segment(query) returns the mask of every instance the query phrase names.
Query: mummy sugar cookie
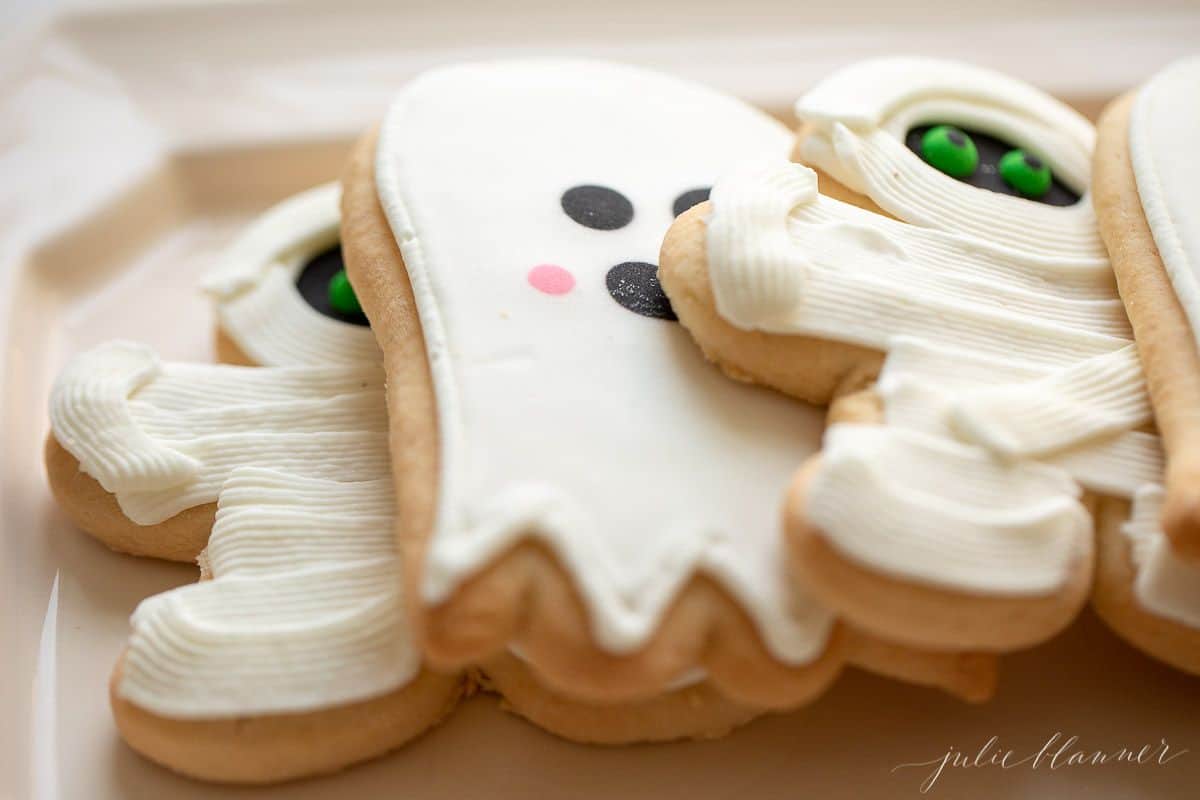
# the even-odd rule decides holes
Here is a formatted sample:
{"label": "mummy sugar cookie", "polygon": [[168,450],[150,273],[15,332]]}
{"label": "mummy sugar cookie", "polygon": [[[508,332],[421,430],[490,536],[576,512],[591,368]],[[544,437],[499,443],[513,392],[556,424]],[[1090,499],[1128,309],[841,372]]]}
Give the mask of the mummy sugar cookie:
{"label": "mummy sugar cookie", "polygon": [[[459,677],[424,671],[404,614],[401,571],[391,529],[393,502],[386,443],[381,369],[375,366],[268,369],[164,363],[146,346],[114,341],[79,356],[61,373],[51,399],[50,479],[60,502],[84,529],[120,550],[168,558],[199,557],[203,581],[146,599],[133,614],[131,639],[112,676],[111,699],[118,730],[133,749],[181,773],[209,780],[264,783],[328,772],[391,750],[425,730],[448,713],[463,689]],[[106,538],[117,515],[127,516],[120,540]],[[75,491],[90,480],[89,494]],[[96,493],[112,492],[101,505]]]}
{"label": "mummy sugar cookie", "polygon": [[[819,436],[819,420],[766,391],[732,384],[695,354],[656,278],[660,238],[676,214],[704,198],[715,175],[748,152],[786,153],[790,134],[767,116],[703,88],[633,68],[586,62],[511,62],[459,66],[428,72],[400,92],[376,139],[364,139],[343,181],[343,236],[348,270],[383,348],[398,504],[412,602],[419,612],[428,656],[446,666],[484,661],[515,647],[547,688],[611,704],[654,696],[699,666],[718,691],[744,704],[776,707],[800,702],[823,690],[849,655],[851,635],[783,573],[774,504],[793,466]],[[956,656],[892,655],[883,668],[944,686],[950,672],[977,676]],[[462,123],[466,118],[489,120],[483,128]]]}
{"label": "mummy sugar cookie", "polygon": [[1033,88],[985,70],[925,59],[891,59],[854,65],[822,82],[796,104],[802,126],[795,153],[811,167],[770,160],[729,171],[713,188],[711,204],[679,219],[663,247],[662,280],[676,311],[708,356],[735,374],[832,408],[823,452],[800,472],[787,497],[788,542],[796,574],[820,599],[855,624],[921,646],[1002,650],[1034,644],[1066,626],[1088,596],[1093,558],[1091,497],[1129,499],[1161,473],[1161,455],[1137,355],[1087,195],[1094,132],[1083,118]]}
{"label": "mummy sugar cookie", "polygon": [[[1135,493],[1131,518],[1102,541],[1094,603],[1103,618],[1120,634],[1150,654],[1200,675],[1200,474],[1200,429],[1195,422],[1200,403],[1200,358],[1196,334],[1200,308],[1197,304],[1196,271],[1200,262],[1200,161],[1194,154],[1194,142],[1200,134],[1200,59],[1192,58],[1170,66],[1139,89],[1111,104],[1101,119],[1094,163],[1094,198],[1100,226],[1135,333],[1167,459],[1165,475]],[[1129,515],[1124,508],[1113,513],[1119,519]]]}
{"label": "mummy sugar cookie", "polygon": [[339,185],[326,184],[289,198],[260,216],[234,241],[222,259],[205,278],[202,286],[213,300],[218,321],[217,356],[226,363],[278,366],[298,364],[330,364],[378,363],[380,353],[344,272],[339,239]]}

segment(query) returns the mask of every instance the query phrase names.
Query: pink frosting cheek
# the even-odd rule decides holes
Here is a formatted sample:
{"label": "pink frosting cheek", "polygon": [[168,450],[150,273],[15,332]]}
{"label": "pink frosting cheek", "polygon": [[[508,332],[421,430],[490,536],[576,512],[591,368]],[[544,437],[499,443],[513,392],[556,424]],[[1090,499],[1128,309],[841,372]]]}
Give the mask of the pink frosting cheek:
{"label": "pink frosting cheek", "polygon": [[569,271],[559,266],[551,264],[543,264],[534,267],[528,272],[527,279],[530,285],[539,291],[549,295],[563,295],[571,291],[575,285],[575,279]]}

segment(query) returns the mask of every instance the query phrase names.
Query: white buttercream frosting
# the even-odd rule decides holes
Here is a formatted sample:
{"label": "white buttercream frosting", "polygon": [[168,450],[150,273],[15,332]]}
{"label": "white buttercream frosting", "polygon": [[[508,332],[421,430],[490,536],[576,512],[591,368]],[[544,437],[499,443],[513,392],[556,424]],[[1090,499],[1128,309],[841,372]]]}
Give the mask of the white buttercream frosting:
{"label": "white buttercream frosting", "polygon": [[[805,663],[822,653],[833,619],[787,577],[776,509],[792,472],[819,440],[820,416],[766,391],[733,383],[706,362],[679,324],[639,315],[617,303],[605,285],[609,268],[625,262],[655,263],[677,196],[704,186],[748,151],[786,155],[792,136],[781,124],[729,97],[692,84],[636,68],[597,63],[533,61],[463,65],[429,72],[402,91],[382,125],[376,168],[379,195],[412,281],[436,392],[440,447],[438,512],[425,558],[421,595],[428,604],[443,602],[460,584],[523,539],[536,538],[553,550],[574,581],[589,613],[594,640],[609,652],[633,652],[652,636],[679,589],[697,572],[713,577],[748,612],[772,654],[789,664]],[[632,206],[632,219],[610,230],[587,227],[563,212],[563,192],[584,185],[601,185],[621,194]],[[571,272],[575,284],[563,295],[542,294],[526,280],[531,268],[549,263]],[[486,136],[463,120],[486,120]]]}
{"label": "white buttercream frosting", "polygon": [[306,302],[296,287],[296,281],[305,264],[314,256],[338,243],[340,219],[340,185],[331,183],[300,193],[271,208],[247,227],[203,281],[204,290],[212,297],[221,329],[256,363],[265,366],[376,363],[381,355],[371,329],[324,316]]}
{"label": "white buttercream frosting", "polygon": [[407,684],[420,668],[420,654],[410,636],[403,609],[401,572],[392,530],[393,504],[390,475],[384,467],[371,479],[351,482],[303,477],[279,471],[240,466],[231,473],[220,494],[217,517],[205,556],[210,579],[151,597],[141,603],[132,616],[133,629],[118,690],[121,696],[156,714],[182,719],[315,711],[377,696]]}
{"label": "white buttercream frosting", "polygon": [[123,510],[136,523],[151,525],[188,508],[217,500],[216,522],[201,562],[206,580],[146,599],[137,609],[118,691],[121,696],[156,714],[182,719],[315,711],[377,696],[406,684],[420,668],[419,652],[411,640],[403,607],[402,576],[393,530],[394,505],[388,456],[382,370],[378,366],[257,368],[163,363],[149,347],[114,341],[72,359],[60,376],[51,394],[51,424],[56,439],[79,459],[81,468],[115,494]]}
{"label": "white buttercream frosting", "polygon": [[350,481],[376,477],[388,468],[386,407],[382,396],[383,372],[379,366],[262,368],[163,363],[148,346],[114,341],[77,356],[61,371],[50,397],[51,426],[57,440],[79,460],[81,469],[114,494],[123,512],[137,524],[154,525],[188,508],[215,501],[225,479],[238,466],[273,468],[303,476]]}
{"label": "white buttercream frosting", "polygon": [[1063,471],[1030,462],[1000,463],[980,449],[916,431],[877,425],[834,425],[827,434],[821,465],[809,487],[806,514],[813,524],[834,536],[837,548],[852,558],[880,566],[890,574],[954,588],[968,587],[979,592],[1044,593],[1054,590],[1085,548],[1080,546],[1091,534],[1091,518],[1078,500],[1079,489]]}

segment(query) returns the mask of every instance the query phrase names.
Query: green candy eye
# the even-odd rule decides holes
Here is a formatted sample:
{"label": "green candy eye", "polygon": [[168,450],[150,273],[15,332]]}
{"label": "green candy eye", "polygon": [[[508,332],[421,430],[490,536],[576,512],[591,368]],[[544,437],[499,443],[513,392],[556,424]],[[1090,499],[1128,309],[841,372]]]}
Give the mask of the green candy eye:
{"label": "green candy eye", "polygon": [[338,271],[330,280],[328,286],[328,298],[330,306],[335,310],[344,314],[356,314],[361,312],[361,307],[344,269]]}
{"label": "green candy eye", "polygon": [[998,167],[1000,175],[1007,185],[1023,196],[1032,199],[1041,199],[1049,190],[1052,183],[1051,170],[1040,158],[1019,148],[1008,152],[999,160]]}
{"label": "green candy eye", "polygon": [[949,125],[939,125],[931,128],[923,134],[921,141],[921,154],[925,161],[935,168],[952,177],[961,179],[971,176],[978,166],[979,158],[976,146],[971,137],[961,130]]}

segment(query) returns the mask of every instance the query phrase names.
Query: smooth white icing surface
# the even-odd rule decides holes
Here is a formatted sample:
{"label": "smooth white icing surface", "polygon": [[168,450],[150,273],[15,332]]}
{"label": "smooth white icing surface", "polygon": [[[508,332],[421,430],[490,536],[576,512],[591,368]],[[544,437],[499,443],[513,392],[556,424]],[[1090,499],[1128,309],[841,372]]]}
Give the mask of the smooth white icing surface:
{"label": "smooth white icing surface", "polygon": [[1188,317],[1195,337],[1200,344],[1200,159],[1197,155],[1197,143],[1200,139],[1200,57],[1193,57],[1175,63],[1155,76],[1139,91],[1132,108],[1129,131],[1130,157],[1142,206],[1160,256],[1177,295]]}
{"label": "smooth white icing surface", "polygon": [[265,366],[377,363],[382,358],[370,328],[346,323],[321,314],[306,302],[296,287],[296,280],[309,258],[338,243],[340,219],[340,184],[330,183],[300,193],[271,208],[245,229],[228,250],[220,263],[204,278],[203,287],[213,300],[221,329],[256,363]]}
{"label": "smooth white icing surface", "polygon": [[[709,184],[745,153],[786,154],[790,132],[765,115],[707,89],[640,69],[590,62],[527,62],[460,65],[427,73],[402,91],[382,125],[376,173],[380,196],[412,280],[435,384],[441,440],[438,511],[424,567],[423,599],[432,604],[445,600],[459,584],[523,537],[538,538],[552,548],[575,580],[589,611],[595,640],[611,652],[630,652],[646,641],[682,584],[698,571],[712,576],[744,606],[776,657],[800,664],[820,655],[832,618],[787,580],[778,528],[778,501],[793,471],[819,439],[820,415],[764,390],[738,385],[708,364],[679,324],[637,315],[615,302],[604,285],[609,267],[632,260],[655,264],[677,195]],[[618,230],[593,230],[570,219],[559,204],[565,190],[590,183],[611,187],[633,202],[633,221]],[[537,291],[525,279],[532,266],[553,263],[573,273],[575,288],[557,297]]]}
{"label": "smooth white icing surface", "polygon": [[188,508],[215,501],[225,479],[239,465],[276,469],[301,476],[347,481],[375,478],[390,468],[386,444],[387,416],[382,391],[384,374],[379,366],[262,368],[163,363],[149,347],[121,341],[106,344],[73,358],[57,379],[50,397],[51,426],[57,440],[79,460],[81,469],[114,494],[124,514],[139,525],[157,524]]}
{"label": "smooth white icing surface", "polygon": [[156,714],[182,719],[315,711],[375,697],[407,684],[420,669],[420,654],[410,636],[403,607],[402,576],[392,531],[393,503],[390,473],[382,466],[371,479],[347,482],[299,476],[274,470],[243,467],[233,470],[221,491],[218,512],[205,559],[209,579],[143,600],[132,616],[133,632],[125,655],[119,695]]}
{"label": "smooth white icing surface", "polygon": [[1146,485],[1135,494],[1130,519],[1122,528],[1130,543],[1132,560],[1136,573],[1134,592],[1138,601],[1146,610],[1190,627],[1200,629],[1200,566],[1179,557],[1173,550],[1160,525],[1165,490],[1159,485]]}
{"label": "smooth white icing surface", "polygon": [[[1090,522],[1077,502],[1074,478],[1090,489],[1128,497],[1145,482],[1160,480],[1162,457],[1157,438],[1135,430],[1151,420],[1140,364],[1087,197],[1071,207],[1053,207],[969,186],[931,168],[903,144],[906,131],[919,124],[950,123],[996,135],[1041,156],[1070,187],[1086,193],[1094,134],[1083,118],[1032,88],[984,70],[922,59],[891,59],[859,64],[836,74],[798,102],[797,113],[813,128],[800,143],[803,157],[899,218],[895,221],[819,195],[813,170],[779,161],[746,165],[717,181],[708,233],[709,264],[718,311],[737,326],[777,333],[806,334],[864,345],[888,353],[878,386],[889,425],[868,435],[897,441],[870,451],[848,432],[830,436],[809,499],[830,542],[848,555],[881,570],[963,590],[1007,594],[1051,592],[1069,576],[1073,540],[1089,534]],[[1044,495],[1024,499],[1001,468],[1059,475],[1043,484]],[[997,469],[976,471],[968,495],[951,500],[971,452]],[[863,508],[846,508],[855,478],[872,487]],[[936,442],[963,450],[940,466],[927,454]],[[997,515],[1008,502],[1017,518]],[[946,540],[946,558],[935,554],[940,540]],[[887,470],[868,463],[870,458],[885,459]]]}

